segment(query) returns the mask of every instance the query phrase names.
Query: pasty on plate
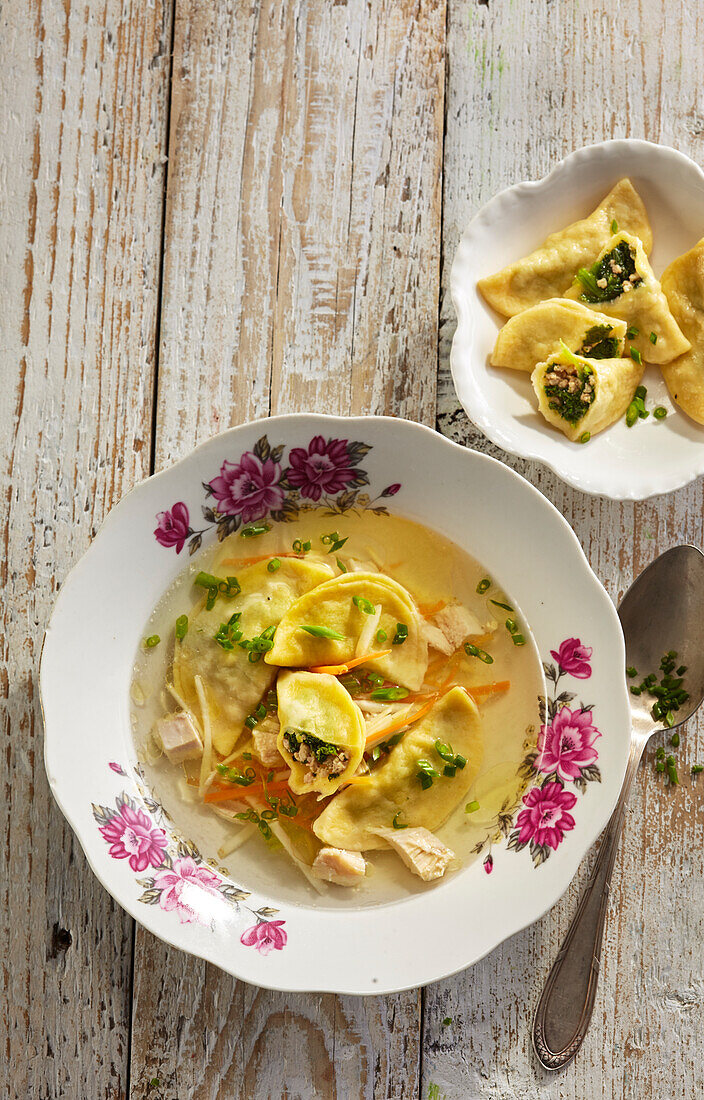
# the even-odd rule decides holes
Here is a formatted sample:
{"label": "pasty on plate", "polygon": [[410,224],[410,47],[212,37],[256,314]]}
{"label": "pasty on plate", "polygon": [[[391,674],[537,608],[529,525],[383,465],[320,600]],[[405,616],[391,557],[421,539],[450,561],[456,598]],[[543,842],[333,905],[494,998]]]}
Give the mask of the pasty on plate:
{"label": "pasty on plate", "polygon": [[581,441],[587,432],[587,439],[603,430],[625,414],[643,375],[644,367],[630,358],[595,360],[573,355],[567,348],[547,362],[538,364],[530,378],[538,399],[539,410],[548,422],[558,428],[573,442]]}
{"label": "pasty on plate", "polygon": [[627,326],[625,322],[594,311],[580,302],[562,298],[552,298],[535,305],[510,318],[499,332],[490,363],[496,367],[507,367],[531,373],[537,363],[545,361],[560,351],[562,342],[574,353],[591,358],[616,358],[623,354],[624,340]]}
{"label": "pasty on plate", "polygon": [[696,422],[704,425],[704,237],[695,247],[673,261],[663,274],[661,283],[672,313],[681,329],[692,345],[690,350],[661,367],[669,391],[674,401]]}
{"label": "pasty on plate", "polygon": [[591,267],[581,269],[572,287],[566,292],[566,296],[592,306],[607,315],[625,320],[629,327],[628,343],[638,351],[643,359],[655,363],[665,363],[689,350],[690,344],[679,328],[660,284],[654,274],[639,239],[624,232],[619,232],[613,236]]}
{"label": "pasty on plate", "polygon": [[613,224],[640,238],[648,254],[652,249],[652,233],[643,202],[628,178],[621,179],[588,217],[550,235],[538,249],[495,274],[478,281],[478,288],[489,305],[502,315],[510,317],[542,300],[562,296],[573,280],[578,269],[591,264],[613,235]]}

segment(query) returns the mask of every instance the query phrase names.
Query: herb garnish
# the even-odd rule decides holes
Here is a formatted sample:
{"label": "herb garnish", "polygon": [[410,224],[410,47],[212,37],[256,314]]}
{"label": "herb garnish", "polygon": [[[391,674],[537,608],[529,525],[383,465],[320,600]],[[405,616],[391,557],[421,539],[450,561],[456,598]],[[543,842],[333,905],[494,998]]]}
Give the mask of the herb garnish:
{"label": "herb garnish", "polygon": [[353,596],[353,603],[359,610],[368,615],[374,614],[375,610],[374,604],[370,601],[363,597],[357,596]]}
{"label": "herb garnish", "polygon": [[236,576],[230,576],[224,579],[202,571],[197,574],[194,580],[194,584],[207,589],[208,593],[206,604],[206,609],[211,611],[219,594],[229,598],[233,598],[241,592],[241,587]]}
{"label": "herb garnish", "polygon": [[667,409],[662,406],[657,406],[653,411],[653,415],[655,419],[659,420],[664,419],[667,415]]}
{"label": "herb garnish", "polygon": [[483,578],[478,584],[476,590],[478,594],[484,594],[491,587],[491,582],[489,578]]}
{"label": "herb garnish", "polygon": [[638,419],[645,419],[650,415],[645,406],[645,398],[647,394],[647,390],[645,386],[639,385],[635,391],[633,399],[628,408],[626,415],[626,423],[628,427],[632,427]]}
{"label": "herb garnish", "polygon": [[340,538],[339,533],[336,531],[329,534],[321,536],[321,542],[325,545],[329,545],[328,553],[336,552],[348,541],[348,537]]}
{"label": "herb garnish", "polygon": [[630,324],[626,331],[626,338],[630,340],[634,338],[639,335],[639,328]]}
{"label": "herb garnish", "polygon": [[309,539],[304,542],[299,539],[295,539],[292,545],[292,548],[295,553],[304,553],[310,551],[311,547],[311,543]]}
{"label": "herb garnish", "polygon": [[427,760],[419,760],[417,764],[418,770],[417,777],[421,783],[422,789],[427,789],[431,787],[434,779],[439,777],[439,773]]}
{"label": "herb garnish", "polygon": [[466,804],[465,808],[465,812],[470,814],[475,812],[480,809],[480,804],[477,800],[473,800]]}
{"label": "herb garnish", "polygon": [[309,625],[304,625],[299,628],[314,637],[325,638],[336,640],[344,640],[344,635],[339,632],[323,626]]}
{"label": "herb garnish", "polygon": [[251,785],[256,780],[256,773],[253,768],[249,767],[242,771],[234,767],[229,767],[223,763],[217,764],[217,770],[220,776],[226,781],[236,785],[245,786]]}
{"label": "herb garnish", "polygon": [[395,815],[392,822],[392,827],[397,830],[408,828],[408,825],[400,822],[399,819],[403,811],[399,810]]}
{"label": "herb garnish", "polygon": [[642,365],[642,357],[641,353],[638,349],[633,346],[629,346],[629,352],[631,359],[639,365]]}
{"label": "herb garnish", "polygon": [[144,642],[145,647],[149,649],[154,648],[160,643],[160,635],[155,634],[146,638]]}
{"label": "herb garnish", "polygon": [[175,626],[175,633],[176,639],[181,642],[187,633],[189,623],[187,615],[183,614],[176,619]]}
{"label": "herb garnish", "polygon": [[396,623],[396,631],[392,643],[394,645],[398,645],[402,644],[407,640],[408,634],[408,626],[402,623]]}
{"label": "herb garnish", "polygon": [[242,632],[239,626],[239,621],[241,617],[241,612],[236,612],[230,618],[227,623],[221,623],[219,629],[214,637],[217,644],[223,649],[227,651],[233,651],[236,643],[242,638]]}
{"label": "herb garnish", "polygon": [[617,219],[613,219],[610,226],[612,235],[614,235],[618,233],[618,224],[616,220]]}
{"label": "herb garnish", "polygon": [[342,561],[338,558],[337,557],[336,562],[336,563],[338,567],[342,573],[346,573],[348,572],[347,568]]}
{"label": "herb garnish", "polygon": [[387,640],[387,633],[383,629],[379,629],[376,633],[375,637],[377,642],[378,643],[382,643]]}
{"label": "herb garnish", "polygon": [[409,693],[407,689],[397,686],[392,687],[375,689],[371,693],[370,698],[375,701],[394,701],[403,699],[407,697]]}
{"label": "herb garnish", "polygon": [[253,730],[259,722],[265,718],[267,714],[267,707],[262,703],[260,703],[253,714],[248,715],[244,723],[250,730]]}
{"label": "herb garnish", "polygon": [[578,442],[581,444],[585,444],[590,441],[591,437],[591,433],[589,431],[585,431],[580,435]]}
{"label": "herb garnish", "polygon": [[279,558],[275,557],[270,560],[267,565],[267,569],[270,573],[274,573],[278,571],[281,566],[281,562]]}
{"label": "herb garnish", "polygon": [[267,628],[258,635],[250,639],[244,639],[238,642],[240,648],[248,651],[248,659],[250,663],[255,663],[261,659],[264,653],[269,651],[273,646],[273,642],[276,626],[274,625]]}
{"label": "herb garnish", "polygon": [[[629,282],[632,288],[640,284],[643,280],[637,274],[633,249],[627,241],[620,241],[615,247],[589,268],[580,268],[576,276],[583,288],[581,300],[592,303],[612,301],[622,294],[624,283]],[[630,279],[632,275],[638,276],[635,280]]]}
{"label": "herb garnish", "polygon": [[253,523],[243,527],[240,533],[240,537],[245,538],[255,537],[266,533],[271,529],[271,525],[264,523]]}
{"label": "herb garnish", "polygon": [[467,655],[475,657],[487,664],[493,664],[493,658],[489,653],[482,649],[471,643],[468,642],[464,644],[464,648]]}
{"label": "herb garnish", "polygon": [[[659,684],[656,673],[651,673],[644,678],[640,684],[631,686],[631,693],[638,696],[645,692],[655,697],[655,702],[651,709],[651,715],[657,721],[662,720],[665,727],[670,729],[675,723],[675,714],[690,697],[688,692],[683,687],[683,678],[688,666],[682,665],[676,668],[677,660],[677,652],[672,650],[665,653],[660,663],[661,678]],[[627,669],[628,675],[636,670]]]}

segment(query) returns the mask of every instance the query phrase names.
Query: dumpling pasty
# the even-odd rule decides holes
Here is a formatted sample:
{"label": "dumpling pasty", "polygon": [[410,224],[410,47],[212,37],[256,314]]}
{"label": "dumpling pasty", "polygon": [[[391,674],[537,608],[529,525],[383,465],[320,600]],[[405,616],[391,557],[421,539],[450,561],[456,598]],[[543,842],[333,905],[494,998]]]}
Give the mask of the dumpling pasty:
{"label": "dumpling pasty", "polygon": [[333,794],[341,783],[353,775],[361,761],[365,744],[366,728],[362,712],[345,689],[334,676],[303,671],[282,672],[277,680],[278,714],[281,727],[278,737],[279,751],[291,768],[289,785],[296,794],[316,792],[325,795]]}
{"label": "dumpling pasty", "polygon": [[580,271],[572,287],[566,292],[566,296],[597,308],[605,314],[626,320],[632,335],[628,337],[629,345],[637,349],[643,359],[655,363],[665,363],[689,350],[690,344],[679,328],[660,284],[654,274],[639,240],[624,231],[614,235],[591,267]]}
{"label": "dumpling pasty", "polygon": [[391,651],[385,656],[366,662],[366,666],[411,691],[417,691],[423,683],[428,661],[427,644],[416,605],[406,589],[386,575],[373,573],[348,573],[326,582],[297,600],[282,619],[276,631],[273,648],[265,655],[266,662],[284,667],[311,667],[342,664],[357,656],[358,642],[372,611],[376,623],[371,641],[365,648],[366,652]]}
{"label": "dumpling pasty", "polygon": [[[410,826],[421,826],[433,831],[440,827],[469,791],[479,771],[483,757],[481,721],[476,705],[463,688],[454,687],[439,700],[426,717],[410,728],[385,761],[377,767],[369,778],[359,780],[335,796],[313,824],[314,833],[327,845],[358,851],[388,847],[387,842],[375,834],[373,830],[391,826],[395,816],[401,812],[401,822]],[[436,741],[466,759],[465,767],[456,769],[453,777],[443,774],[446,761],[437,751]],[[424,761],[438,773],[429,786],[422,785],[420,765]]]}
{"label": "dumpling pasty", "polygon": [[242,592],[233,598],[220,596],[209,611],[204,605],[190,619],[189,629],[182,641],[176,643],[174,659],[174,683],[177,691],[188,706],[198,714],[200,708],[194,680],[197,675],[201,676],[210,714],[214,749],[224,757],[232,751],[242,731],[244,722],[275,678],[275,670],[262,660],[250,661],[248,652],[235,643],[233,648],[225,649],[215,640],[222,623],[227,623],[235,613],[240,615],[237,625],[244,639],[250,639],[277,624],[290,606],[299,596],[332,577],[332,569],[325,565],[292,558],[282,558],[280,568],[274,573],[268,572],[266,560],[237,572]]}
{"label": "dumpling pasty", "polygon": [[493,275],[478,281],[478,288],[489,305],[502,315],[510,317],[544,299],[562,296],[570,285],[579,268],[590,264],[611,238],[613,223],[641,239],[648,254],[652,249],[652,233],[643,203],[629,179],[625,178],[617,183],[590,216],[550,235],[538,249]]}
{"label": "dumpling pasty", "polygon": [[537,363],[545,361],[560,351],[562,341],[572,352],[591,358],[616,358],[622,355],[627,326],[625,322],[594,311],[581,303],[563,298],[552,298],[535,305],[510,318],[499,332],[490,363],[497,367],[507,367],[531,373]]}
{"label": "dumpling pasty", "polygon": [[704,425],[704,237],[695,247],[672,262],[663,274],[661,284],[674,317],[691,344],[690,350],[661,367],[669,391],[674,401],[696,422]]}
{"label": "dumpling pasty", "polygon": [[594,360],[576,356],[564,348],[561,354],[544,363],[538,364],[530,378],[538,399],[539,410],[548,422],[558,428],[573,442],[580,440],[586,432],[592,436],[603,430],[625,414],[643,375],[644,367],[630,358]]}

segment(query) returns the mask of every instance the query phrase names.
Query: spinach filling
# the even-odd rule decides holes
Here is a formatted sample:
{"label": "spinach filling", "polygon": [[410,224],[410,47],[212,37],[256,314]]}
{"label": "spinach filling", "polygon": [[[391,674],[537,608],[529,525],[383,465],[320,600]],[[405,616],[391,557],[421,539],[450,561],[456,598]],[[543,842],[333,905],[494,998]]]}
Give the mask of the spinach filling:
{"label": "spinach filling", "polygon": [[595,398],[595,381],[592,370],[585,364],[575,368],[569,368],[554,362],[544,376],[544,391],[549,403],[549,407],[570,423],[576,425],[586,414]]}
{"label": "spinach filling", "polygon": [[283,737],[284,746],[294,759],[305,766],[307,770],[305,777],[306,781],[314,781],[321,774],[331,780],[343,772],[349,764],[350,752],[325,741],[306,731],[292,728],[286,728]]}
{"label": "spinach filling", "polygon": [[613,301],[623,293],[625,284],[629,284],[631,290],[642,282],[642,278],[637,275],[634,252],[628,241],[621,241],[590,268],[580,268],[577,277],[583,288],[581,300],[592,303]]}
{"label": "spinach filling", "polygon": [[619,342],[617,337],[611,335],[613,329],[608,325],[594,325],[584,335],[582,344],[576,354],[589,358],[596,359],[619,358]]}

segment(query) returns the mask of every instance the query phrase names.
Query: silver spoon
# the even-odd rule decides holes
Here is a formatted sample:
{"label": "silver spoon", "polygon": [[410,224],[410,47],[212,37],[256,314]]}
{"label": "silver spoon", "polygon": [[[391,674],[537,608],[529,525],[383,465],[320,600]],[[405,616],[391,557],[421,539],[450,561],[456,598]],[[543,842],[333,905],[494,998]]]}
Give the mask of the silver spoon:
{"label": "silver spoon", "polygon": [[[533,1044],[539,1060],[547,1070],[563,1069],[576,1056],[588,1029],[595,1000],[610,881],[629,795],[645,747],[652,734],[665,730],[663,720],[655,720],[650,713],[655,698],[645,692],[639,696],[631,694],[632,730],[629,760],[619,799],[604,833],[593,873],[543,990],[533,1024]],[[681,725],[698,709],[704,697],[704,555],[694,546],[684,545],[667,550],[644,570],[625,595],[618,611],[626,642],[626,665],[638,669],[636,684],[649,673],[658,671],[663,654],[670,650],[677,652],[677,665],[687,665],[684,685],[690,697],[675,714],[674,728]]]}

